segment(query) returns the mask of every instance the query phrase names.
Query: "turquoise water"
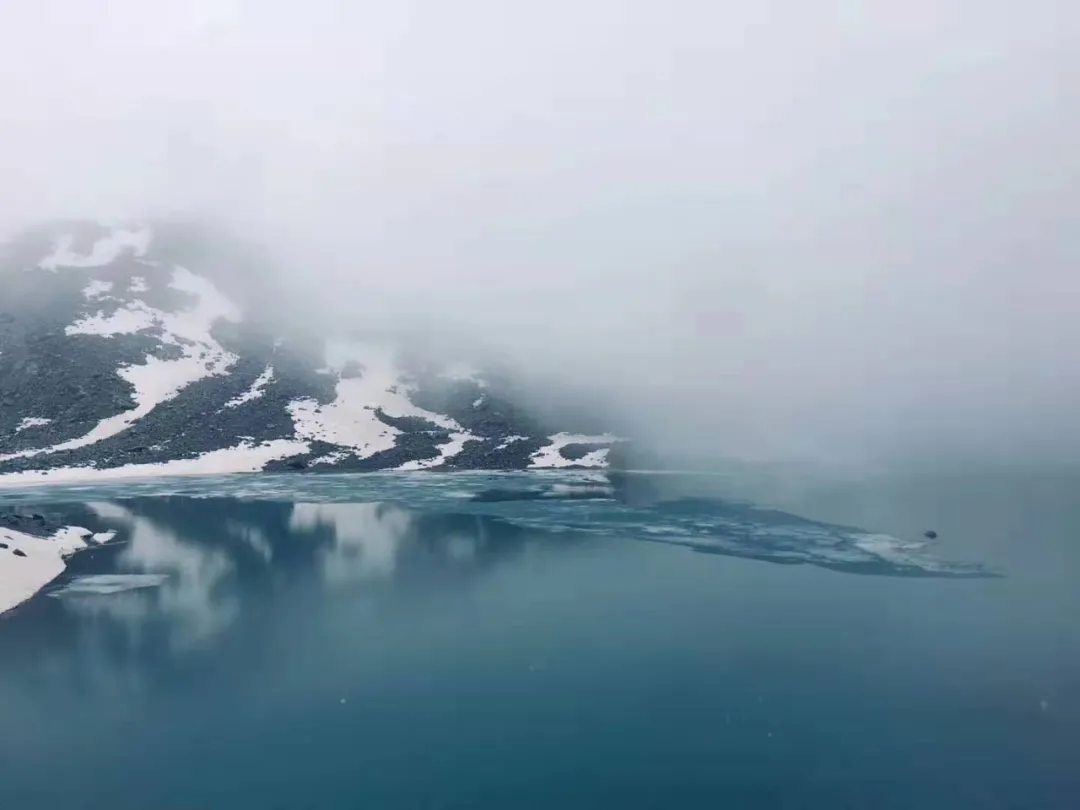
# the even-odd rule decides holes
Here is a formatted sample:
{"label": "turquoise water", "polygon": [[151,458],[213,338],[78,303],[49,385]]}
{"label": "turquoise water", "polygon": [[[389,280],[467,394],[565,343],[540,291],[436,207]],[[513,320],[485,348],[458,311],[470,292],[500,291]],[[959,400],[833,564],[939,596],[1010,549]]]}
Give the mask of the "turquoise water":
{"label": "turquoise water", "polygon": [[[720,476],[635,476],[610,483],[590,475],[269,476],[2,492],[1,501],[118,531],[115,543],[74,556],[64,577],[0,621],[0,808],[540,808],[1076,808],[1080,791],[1080,516],[1075,477],[1056,472],[838,482]],[[941,533],[936,543],[922,545],[928,527]]]}

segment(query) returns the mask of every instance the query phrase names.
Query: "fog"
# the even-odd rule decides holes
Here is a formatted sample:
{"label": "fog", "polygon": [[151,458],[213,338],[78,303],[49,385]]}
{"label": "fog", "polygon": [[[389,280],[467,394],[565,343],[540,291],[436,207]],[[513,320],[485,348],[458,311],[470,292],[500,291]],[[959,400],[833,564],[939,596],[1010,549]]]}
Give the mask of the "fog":
{"label": "fog", "polygon": [[594,390],[642,435],[668,448],[763,458],[938,463],[951,459],[1022,461],[1068,458],[1077,451],[1080,150],[1080,7],[1065,0],[924,0],[871,4],[854,0],[674,0],[670,2],[437,0],[204,0],[182,3],[159,0],[0,0],[0,223],[6,231],[45,217],[182,212],[215,218],[263,241],[279,258],[290,317],[345,328],[372,323],[416,324],[491,345],[539,378]]}

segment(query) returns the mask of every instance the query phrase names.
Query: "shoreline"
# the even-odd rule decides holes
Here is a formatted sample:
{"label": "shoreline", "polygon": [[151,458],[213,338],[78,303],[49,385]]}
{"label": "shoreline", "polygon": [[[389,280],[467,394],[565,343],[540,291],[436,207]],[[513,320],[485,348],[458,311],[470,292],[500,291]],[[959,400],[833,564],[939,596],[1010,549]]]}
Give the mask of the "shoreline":
{"label": "shoreline", "polygon": [[0,618],[31,599],[62,575],[67,567],[66,560],[73,555],[94,545],[102,545],[117,536],[115,531],[95,533],[85,527],[65,526],[44,537],[0,526],[0,542],[7,548],[0,548]]}

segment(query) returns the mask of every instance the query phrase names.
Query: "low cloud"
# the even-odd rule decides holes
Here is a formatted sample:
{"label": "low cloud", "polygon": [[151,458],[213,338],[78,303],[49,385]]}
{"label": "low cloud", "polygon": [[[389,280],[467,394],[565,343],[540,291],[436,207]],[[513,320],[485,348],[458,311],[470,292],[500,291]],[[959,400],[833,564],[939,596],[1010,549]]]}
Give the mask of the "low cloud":
{"label": "low cloud", "polygon": [[9,230],[45,217],[181,212],[219,219],[274,250],[295,316],[337,326],[410,324],[485,343],[561,386],[599,391],[620,418],[667,448],[768,457],[888,461],[971,457],[1022,460],[1068,457],[1078,449],[1078,341],[1080,154],[1075,148],[1080,11],[1062,0],[1026,3],[928,0],[870,8],[854,1],[617,2],[508,4],[485,0],[386,3],[277,0],[167,3],[162,0],[43,0],[0,9],[0,222]]}

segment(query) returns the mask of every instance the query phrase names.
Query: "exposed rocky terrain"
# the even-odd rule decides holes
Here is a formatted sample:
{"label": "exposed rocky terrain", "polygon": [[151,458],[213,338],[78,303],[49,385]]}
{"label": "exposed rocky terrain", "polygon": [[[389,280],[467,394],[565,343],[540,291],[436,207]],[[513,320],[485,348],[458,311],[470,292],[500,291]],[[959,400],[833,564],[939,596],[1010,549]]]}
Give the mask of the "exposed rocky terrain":
{"label": "exposed rocky terrain", "polygon": [[505,379],[462,358],[422,358],[384,338],[299,335],[280,326],[252,279],[258,270],[237,246],[186,226],[62,222],[26,234],[0,249],[0,480],[25,481],[118,475],[209,473],[288,469],[323,470],[512,469],[607,466],[622,446],[616,437],[574,424],[551,424],[537,415]]}

